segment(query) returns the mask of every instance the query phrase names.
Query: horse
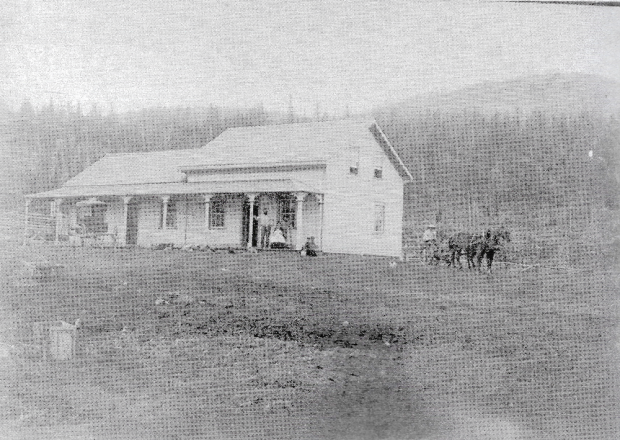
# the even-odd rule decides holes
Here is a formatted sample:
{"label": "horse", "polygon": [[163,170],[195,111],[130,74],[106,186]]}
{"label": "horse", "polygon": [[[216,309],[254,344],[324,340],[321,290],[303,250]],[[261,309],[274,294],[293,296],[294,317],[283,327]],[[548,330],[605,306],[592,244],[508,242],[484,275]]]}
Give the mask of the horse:
{"label": "horse", "polygon": [[456,262],[462,270],[462,265],[460,258],[463,253],[466,255],[467,263],[469,269],[475,268],[475,260],[478,255],[479,257],[480,247],[480,243],[482,239],[482,235],[474,234],[463,232],[459,232],[450,237],[448,241],[451,257],[449,265],[456,267]]}
{"label": "horse", "polygon": [[494,256],[496,252],[502,249],[504,243],[510,242],[510,232],[503,228],[495,230],[487,230],[478,245],[477,262],[480,269],[482,261],[486,256],[488,271],[491,273]]}

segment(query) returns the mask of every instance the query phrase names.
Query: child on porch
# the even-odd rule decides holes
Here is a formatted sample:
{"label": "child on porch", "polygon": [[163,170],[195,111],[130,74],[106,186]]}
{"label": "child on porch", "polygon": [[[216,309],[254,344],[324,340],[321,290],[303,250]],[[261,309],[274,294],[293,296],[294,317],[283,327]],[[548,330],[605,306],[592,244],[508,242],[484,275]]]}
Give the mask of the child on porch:
{"label": "child on porch", "polygon": [[318,246],[315,244],[314,239],[316,239],[312,236],[313,237],[308,237],[306,242],[302,248],[301,253],[302,257],[303,255],[307,256],[316,257],[317,255]]}

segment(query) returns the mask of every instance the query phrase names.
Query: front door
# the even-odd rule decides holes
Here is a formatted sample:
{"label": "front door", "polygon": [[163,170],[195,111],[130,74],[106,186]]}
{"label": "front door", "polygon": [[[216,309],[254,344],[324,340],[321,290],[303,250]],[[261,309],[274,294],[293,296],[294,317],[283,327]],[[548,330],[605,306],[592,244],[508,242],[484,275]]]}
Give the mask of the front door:
{"label": "front door", "polygon": [[138,238],[138,224],[139,204],[127,204],[127,220],[126,241],[126,245],[136,245]]}
{"label": "front door", "polygon": [[258,241],[258,222],[256,219],[258,216],[258,212],[259,212],[257,203],[254,204],[253,214],[254,215],[250,216],[250,205],[247,199],[244,203],[243,211],[242,228],[242,246],[247,246],[250,222],[251,220],[253,223],[252,246],[256,248]]}

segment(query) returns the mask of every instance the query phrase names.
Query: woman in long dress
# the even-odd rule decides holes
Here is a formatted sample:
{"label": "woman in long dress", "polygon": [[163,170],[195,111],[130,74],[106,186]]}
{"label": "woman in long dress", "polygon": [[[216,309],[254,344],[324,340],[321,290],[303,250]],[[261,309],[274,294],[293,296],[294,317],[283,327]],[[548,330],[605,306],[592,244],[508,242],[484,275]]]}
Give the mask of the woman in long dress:
{"label": "woman in long dress", "polygon": [[270,239],[270,247],[274,249],[279,249],[286,248],[286,240],[282,231],[281,227],[278,225],[272,233],[271,232]]}

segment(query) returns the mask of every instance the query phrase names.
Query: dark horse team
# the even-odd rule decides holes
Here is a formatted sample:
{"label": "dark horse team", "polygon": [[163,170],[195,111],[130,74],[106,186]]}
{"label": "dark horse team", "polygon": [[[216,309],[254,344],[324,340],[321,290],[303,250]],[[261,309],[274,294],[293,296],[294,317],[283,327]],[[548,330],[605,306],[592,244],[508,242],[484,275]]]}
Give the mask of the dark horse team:
{"label": "dark horse team", "polygon": [[461,256],[466,255],[468,269],[481,268],[483,260],[486,259],[487,270],[491,271],[494,258],[497,252],[501,250],[505,242],[510,242],[510,232],[503,228],[492,230],[491,228],[482,234],[474,234],[463,232],[456,233],[448,239],[447,248],[447,252],[443,251],[436,245],[433,255],[432,261],[437,262],[444,259],[450,266],[462,268]]}

